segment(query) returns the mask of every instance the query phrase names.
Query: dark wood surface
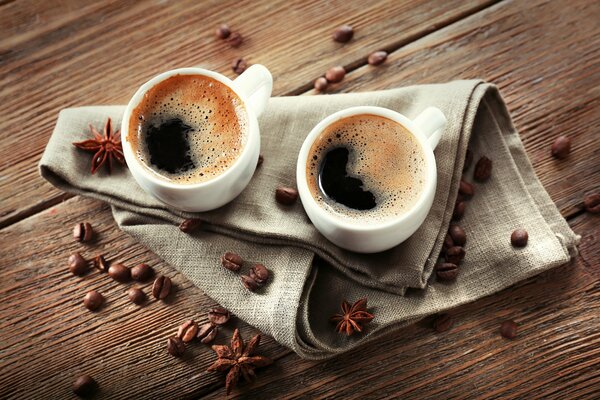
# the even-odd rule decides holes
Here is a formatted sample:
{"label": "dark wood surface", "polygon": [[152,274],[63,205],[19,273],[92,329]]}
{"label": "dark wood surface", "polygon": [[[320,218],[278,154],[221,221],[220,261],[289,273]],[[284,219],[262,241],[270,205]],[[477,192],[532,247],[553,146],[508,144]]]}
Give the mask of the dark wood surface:
{"label": "dark wood surface", "polygon": [[[597,398],[600,391],[600,218],[583,211],[582,196],[600,190],[600,4],[592,1],[394,1],[360,2],[210,1],[200,2],[54,1],[17,0],[0,2],[0,227],[0,398],[69,398],[71,380],[80,373],[89,373],[100,381],[102,398],[147,398],[224,397],[223,378],[204,371],[214,358],[211,350],[198,344],[183,361],[166,355],[164,341],[184,319],[205,320],[205,311],[216,303],[156,256],[117,229],[106,204],[62,194],[39,178],[36,166],[61,108],[80,105],[125,103],[138,85],[156,73],[176,66],[199,65],[233,76],[229,64],[237,55],[268,66],[274,75],[274,95],[314,95],[311,82],[331,65],[343,65],[350,71],[343,82],[330,88],[330,93],[370,90],[464,78],[482,78],[496,83],[504,96],[538,176],[573,229],[582,236],[579,257],[567,265],[528,280],[492,296],[452,311],[456,321],[452,331],[437,335],[426,320],[352,352],[324,362],[305,361],[267,337],[261,346],[277,363],[259,372],[259,379],[254,385],[242,385],[232,396],[259,398]],[[65,268],[67,255],[83,248],[71,240],[70,226],[82,220],[91,220],[99,233],[98,239],[82,249],[84,257],[101,253],[130,265],[143,259],[174,279],[178,291],[168,304],[150,301],[142,309],[130,304],[125,295],[127,287],[94,273],[75,280]],[[239,49],[231,49],[212,37],[215,25],[226,21],[247,39]],[[550,145],[560,133],[573,138],[572,155],[560,162],[549,156]],[[80,305],[86,290],[98,288],[109,300],[101,311],[92,314]],[[331,30],[345,22],[356,28],[354,40],[344,46],[331,41]],[[520,323],[519,337],[511,343],[498,335],[499,324],[509,317]],[[386,48],[392,54],[382,67],[365,66],[369,51]],[[235,321],[247,338],[257,331],[241,321]],[[220,341],[230,336],[230,330],[220,333]]]}

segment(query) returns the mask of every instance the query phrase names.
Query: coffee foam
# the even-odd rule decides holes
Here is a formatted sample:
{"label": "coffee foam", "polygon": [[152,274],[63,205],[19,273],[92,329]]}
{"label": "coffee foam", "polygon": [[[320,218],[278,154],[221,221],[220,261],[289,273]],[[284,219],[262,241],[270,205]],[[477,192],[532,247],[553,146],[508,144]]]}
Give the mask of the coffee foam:
{"label": "coffee foam", "polygon": [[[421,146],[413,134],[400,124],[387,118],[369,114],[362,114],[341,119],[328,126],[316,139],[310,149],[307,162],[306,175],[309,189],[313,197],[321,207],[336,214],[363,222],[367,221],[380,222],[399,216],[408,211],[415,204],[425,185],[426,175],[426,160]],[[321,164],[326,154],[331,150],[339,147],[346,147],[350,152],[346,171],[349,176],[359,177],[363,182],[363,189],[370,191],[375,195],[377,206],[368,210],[353,210],[327,197],[319,187],[318,177]]]}
{"label": "coffee foam", "polygon": [[[239,157],[246,143],[248,126],[247,114],[241,99],[226,85],[214,79],[201,75],[175,75],[162,81],[148,91],[141,102],[132,112],[129,124],[128,139],[141,162],[163,179],[183,184],[191,184],[203,182],[214,178],[229,169]],[[151,163],[145,138],[148,127],[152,125],[157,126],[164,122],[177,118],[193,129],[188,135],[191,157],[196,167],[183,172],[171,173],[159,169]]]}

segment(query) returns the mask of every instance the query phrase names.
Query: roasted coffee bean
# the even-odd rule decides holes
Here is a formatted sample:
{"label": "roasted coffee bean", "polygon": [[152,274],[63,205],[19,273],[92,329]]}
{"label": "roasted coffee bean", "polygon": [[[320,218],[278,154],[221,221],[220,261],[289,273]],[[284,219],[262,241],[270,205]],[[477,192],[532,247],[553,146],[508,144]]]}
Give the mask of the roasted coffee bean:
{"label": "roasted coffee bean", "polygon": [[475,181],[482,183],[486,181],[490,178],[492,170],[492,160],[484,156],[482,156],[476,164],[475,167],[473,176]]}
{"label": "roasted coffee bean", "polygon": [[558,137],[553,144],[551,148],[551,152],[553,156],[559,159],[564,159],[569,155],[571,148],[571,141],[569,137],[563,135]]}
{"label": "roasted coffee bean", "polygon": [[500,327],[500,332],[502,336],[508,339],[512,339],[516,338],[517,334],[517,325],[513,320],[509,320],[504,322],[503,322]]}
{"label": "roasted coffee bean", "polygon": [[340,66],[335,66],[328,69],[325,75],[326,80],[331,83],[336,83],[340,82],[344,79],[346,71],[345,71],[344,67]]}
{"label": "roasted coffee bean", "polygon": [[220,39],[226,39],[230,36],[231,32],[229,26],[226,24],[221,24],[220,26],[216,28],[215,33],[216,37]]}
{"label": "roasted coffee bean", "polygon": [[101,294],[94,290],[88,292],[84,298],[84,303],[85,307],[92,311],[98,310],[102,305],[104,302],[104,298]]}
{"label": "roasted coffee bean", "polygon": [[73,392],[78,396],[83,397],[87,397],[92,395],[98,389],[98,385],[96,381],[92,377],[88,375],[79,376],[73,383],[72,388]]}
{"label": "roasted coffee bean", "polygon": [[277,202],[284,205],[290,205],[295,203],[299,195],[297,190],[293,188],[285,187],[278,187],[275,193],[275,197]]}
{"label": "roasted coffee bean", "polygon": [[69,256],[68,263],[69,271],[73,274],[79,276],[83,275],[87,272],[88,268],[88,263],[79,253],[75,253]]}
{"label": "roasted coffee bean", "polygon": [[167,344],[167,350],[169,354],[175,357],[182,357],[185,352],[185,345],[184,343],[179,337],[175,336],[168,339]]}
{"label": "roasted coffee bean", "polygon": [[131,272],[131,276],[133,280],[140,281],[140,282],[145,281],[149,279],[154,275],[154,271],[153,268],[148,265],[144,263],[132,267]]}
{"label": "roasted coffee bean", "polygon": [[449,233],[451,237],[454,244],[458,246],[464,246],[466,242],[466,234],[463,228],[458,225],[454,224],[451,224],[449,228]]}
{"label": "roasted coffee bean", "polygon": [[447,250],[445,255],[444,257],[447,263],[452,263],[458,265],[459,265],[462,260],[464,259],[465,253],[463,247],[459,246],[453,246]]}
{"label": "roasted coffee bean", "polygon": [[264,159],[263,155],[259,155],[257,163],[257,167],[261,166],[264,161]]}
{"label": "roasted coffee bean", "polygon": [[368,57],[368,63],[373,66],[376,66],[381,64],[386,61],[388,54],[386,51],[378,51],[371,53]]}
{"label": "roasted coffee bean", "polygon": [[172,286],[172,282],[170,278],[165,276],[160,276],[155,279],[152,289],[152,293],[155,298],[162,300],[166,298],[169,294]]}
{"label": "roasted coffee bean", "polygon": [[243,263],[243,259],[238,255],[234,253],[230,252],[228,252],[223,255],[221,259],[222,265],[225,268],[232,271],[237,272],[241,269]]}
{"label": "roasted coffee bean", "polygon": [[179,228],[182,232],[187,233],[191,233],[197,230],[202,226],[203,222],[201,219],[186,219],[179,224]]}
{"label": "roasted coffee bean", "polygon": [[451,281],[455,280],[458,274],[458,268],[456,264],[445,262],[447,263],[440,263],[436,264],[435,268],[436,274],[439,280],[444,281]]}
{"label": "roasted coffee bean", "polygon": [[107,273],[109,268],[109,264],[108,263],[103,256],[104,255],[97,255],[94,259],[94,267],[100,271],[101,272]]}
{"label": "roasted coffee bean", "polygon": [[208,322],[200,327],[197,334],[197,338],[201,341],[199,342],[206,344],[212,342],[215,338],[217,334],[218,330],[218,326],[210,322]]}
{"label": "roasted coffee bean", "polygon": [[589,195],[584,196],[584,206],[587,212],[595,214],[600,213],[600,194],[593,194]]}
{"label": "roasted coffee bean", "polygon": [[145,300],[146,296],[144,292],[141,289],[133,287],[128,290],[128,296],[131,302],[135,303],[134,304],[138,305],[142,304]]}
{"label": "roasted coffee bean", "polygon": [[522,229],[515,229],[511,235],[511,244],[515,247],[524,247],[527,245],[528,239],[528,233],[526,230]]}
{"label": "roasted coffee bean", "polygon": [[197,323],[193,320],[188,320],[181,325],[178,330],[177,337],[181,339],[185,343],[191,342],[195,338],[198,333],[199,328]]}
{"label": "roasted coffee bean", "polygon": [[74,226],[73,231],[73,235],[74,239],[80,242],[86,242],[90,241],[93,237],[93,227],[87,222],[83,222],[85,223],[80,223]]}
{"label": "roasted coffee bean", "polygon": [[318,77],[314,82],[314,88],[319,91],[323,91],[327,88],[328,84],[328,82],[326,78],[324,77]]}
{"label": "roasted coffee bean", "polygon": [[246,275],[241,275],[241,280],[243,284],[249,291],[253,292],[259,288],[259,284],[252,278],[251,277]]}
{"label": "roasted coffee bean", "polygon": [[131,272],[129,268],[122,264],[118,263],[114,263],[110,265],[108,271],[108,275],[115,280],[122,283],[127,282],[131,279]]}
{"label": "roasted coffee bean", "polygon": [[227,43],[232,47],[236,48],[240,46],[241,45],[243,41],[243,37],[237,32],[232,32],[227,39]]}
{"label": "roasted coffee bean", "polygon": [[224,307],[218,306],[209,311],[208,316],[209,321],[217,325],[222,325],[228,322],[230,318],[230,312],[226,309]]}
{"label": "roasted coffee bean", "polygon": [[455,207],[453,213],[453,219],[456,220],[460,220],[463,216],[465,211],[466,203],[460,200],[456,202]]}
{"label": "roasted coffee bean", "polygon": [[261,286],[265,284],[269,277],[269,270],[262,264],[256,263],[251,269],[249,275],[257,284]]}
{"label": "roasted coffee bean", "polygon": [[463,180],[461,180],[459,186],[459,193],[463,195],[464,199],[468,199],[472,197],[474,194],[474,186],[471,184]]}
{"label": "roasted coffee bean", "polygon": [[435,318],[433,322],[433,327],[436,332],[441,333],[447,331],[452,328],[453,324],[453,320],[450,314],[445,313],[437,316]]}
{"label": "roasted coffee bean", "polygon": [[248,65],[246,61],[242,58],[236,58],[232,63],[232,69],[237,75],[241,74],[247,69]]}
{"label": "roasted coffee bean", "polygon": [[443,244],[442,248],[442,252],[444,255],[446,251],[450,248],[454,246],[454,242],[450,234],[446,234]]}
{"label": "roasted coffee bean", "polygon": [[473,158],[473,154],[471,150],[469,149],[467,149],[466,153],[465,160],[463,168],[463,172],[467,170],[470,166],[472,164]]}
{"label": "roasted coffee bean", "polygon": [[333,32],[333,39],[337,42],[343,43],[347,42],[351,40],[353,36],[353,28],[349,25],[343,25],[339,27]]}

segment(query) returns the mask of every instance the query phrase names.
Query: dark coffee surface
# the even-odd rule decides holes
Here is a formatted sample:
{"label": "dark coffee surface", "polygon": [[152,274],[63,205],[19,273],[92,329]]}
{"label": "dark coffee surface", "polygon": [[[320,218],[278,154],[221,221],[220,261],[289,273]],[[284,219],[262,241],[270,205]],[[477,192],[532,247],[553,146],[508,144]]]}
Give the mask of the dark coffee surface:
{"label": "dark coffee surface", "polygon": [[189,133],[194,129],[179,119],[175,118],[163,122],[158,120],[156,125],[150,124],[147,129],[146,134],[146,141],[150,158],[150,163],[159,169],[172,173],[184,172],[196,167],[190,155]]}

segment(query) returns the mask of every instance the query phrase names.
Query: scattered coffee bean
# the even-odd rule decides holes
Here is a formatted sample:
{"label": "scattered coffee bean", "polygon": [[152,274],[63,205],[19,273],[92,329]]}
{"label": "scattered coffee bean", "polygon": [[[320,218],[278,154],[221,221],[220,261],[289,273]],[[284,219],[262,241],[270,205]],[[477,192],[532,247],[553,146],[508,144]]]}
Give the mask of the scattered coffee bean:
{"label": "scattered coffee bean", "polygon": [[179,224],[179,228],[182,232],[187,233],[191,233],[197,230],[203,225],[203,221],[200,219],[186,219]]}
{"label": "scattered coffee bean", "polygon": [[559,159],[564,159],[569,155],[571,148],[571,141],[569,137],[563,135],[558,137],[553,144],[551,148],[551,152],[553,156]]}
{"label": "scattered coffee bean", "polygon": [[131,272],[131,277],[135,280],[141,282],[145,281],[149,279],[154,275],[154,272],[153,268],[148,265],[144,263],[132,267]]}
{"label": "scattered coffee bean", "polygon": [[74,239],[80,242],[86,242],[90,241],[93,237],[93,230],[92,225],[87,222],[83,222],[85,223],[80,223],[76,225],[73,229],[73,235]]}
{"label": "scattered coffee bean", "polygon": [[436,317],[433,322],[433,327],[436,332],[441,333],[447,331],[452,328],[453,324],[453,320],[451,316],[451,315],[444,313],[446,314],[441,314]]}
{"label": "scattered coffee bean", "polygon": [[202,343],[206,344],[212,342],[215,338],[217,334],[218,330],[218,326],[210,322],[208,322],[200,327],[198,331],[197,337],[200,341]]}
{"label": "scattered coffee bean", "polygon": [[108,263],[103,256],[104,255],[99,255],[94,258],[94,267],[100,271],[100,272],[107,273],[109,268],[109,264]]}
{"label": "scattered coffee bean", "polygon": [[240,34],[236,32],[232,32],[227,39],[227,43],[232,47],[236,48],[240,46],[243,42],[243,38]]}
{"label": "scattered coffee bean", "polygon": [[319,91],[323,91],[327,88],[328,84],[328,82],[326,78],[324,77],[318,77],[314,82],[314,88]]}
{"label": "scattered coffee bean", "polygon": [[584,196],[584,206],[587,211],[594,214],[600,213],[600,194],[593,194],[589,195]]}
{"label": "scattered coffee bean", "polygon": [[79,376],[73,383],[72,388],[73,392],[78,396],[83,397],[87,397],[92,395],[98,389],[98,385],[96,381],[92,377],[88,375]]}
{"label": "scattered coffee bean", "polygon": [[444,281],[454,281],[458,274],[458,268],[456,264],[445,262],[447,263],[440,263],[436,264],[435,268],[436,274],[439,280]]}
{"label": "scattered coffee bean", "polygon": [[178,330],[177,337],[181,339],[185,343],[191,342],[195,338],[198,333],[199,328],[197,323],[193,320],[188,320],[181,325]]}
{"label": "scattered coffee bean", "polygon": [[492,160],[484,156],[482,156],[476,164],[475,167],[473,176],[476,181],[482,183],[486,181],[490,178],[492,170]]}
{"label": "scattered coffee bean", "polygon": [[368,57],[368,63],[373,66],[376,66],[381,64],[386,61],[388,54],[386,51],[378,51],[371,53]]}
{"label": "scattered coffee bean", "polygon": [[327,71],[325,75],[326,80],[331,83],[336,83],[340,82],[344,79],[346,71],[345,71],[344,67],[340,66],[334,66],[327,70]]}
{"label": "scattered coffee bean", "polygon": [[459,193],[463,195],[465,199],[467,199],[471,198],[474,194],[474,186],[471,184],[463,180],[461,180],[459,186]]}
{"label": "scattered coffee bean", "polygon": [[241,269],[243,263],[243,259],[238,255],[234,253],[230,252],[228,252],[223,255],[221,259],[222,265],[225,268],[232,271],[237,272]]}
{"label": "scattered coffee bean", "polygon": [[333,32],[333,39],[337,42],[343,43],[347,42],[351,40],[353,36],[353,28],[349,25],[343,25],[339,27]]}
{"label": "scattered coffee bean", "polygon": [[449,228],[449,233],[451,237],[454,244],[458,246],[464,246],[466,242],[466,234],[463,228],[458,225],[454,224],[451,224]]}
{"label": "scattered coffee bean", "polygon": [[101,307],[104,302],[104,298],[101,294],[94,290],[88,292],[84,298],[84,303],[85,307],[92,311],[96,311],[97,310]]}
{"label": "scattered coffee bean", "polygon": [[68,257],[68,263],[69,271],[73,274],[77,276],[82,276],[87,272],[88,268],[88,263],[79,253],[75,253]]}
{"label": "scattered coffee bean", "polygon": [[128,290],[128,296],[131,302],[132,301],[134,304],[138,305],[142,304],[145,300],[146,296],[144,292],[142,290],[138,288],[133,287]]}
{"label": "scattered coffee bean", "polygon": [[442,252],[444,255],[446,251],[450,248],[454,246],[454,242],[450,234],[446,234],[443,244],[442,248]]}
{"label": "scattered coffee bean", "polygon": [[131,272],[129,268],[122,264],[118,263],[114,263],[110,265],[108,271],[108,275],[115,280],[122,283],[127,282],[131,279]]}
{"label": "scattered coffee bean", "polygon": [[259,155],[257,163],[257,167],[260,167],[264,161],[264,159],[263,155]]}
{"label": "scattered coffee bean", "polygon": [[297,190],[293,188],[283,187],[281,186],[276,189],[275,198],[278,203],[286,205],[290,205],[295,203],[299,195]]}
{"label": "scattered coffee bean", "polygon": [[165,276],[160,276],[155,279],[152,289],[152,293],[155,298],[162,300],[166,298],[169,294],[172,286],[172,282],[170,278]]}
{"label": "scattered coffee bean", "polygon": [[240,58],[236,58],[232,63],[232,69],[237,75],[241,74],[246,70],[248,66],[247,62],[244,59]]}
{"label": "scattered coffee bean", "polygon": [[459,265],[462,260],[464,259],[465,253],[463,247],[459,246],[456,246],[449,248],[446,252],[444,257],[446,261],[446,262],[451,263],[458,265]]}
{"label": "scattered coffee bean", "polygon": [[509,320],[504,322],[503,322],[500,327],[500,332],[502,336],[508,339],[512,339],[516,338],[517,334],[517,325],[513,320]]}
{"label": "scattered coffee bean", "polygon": [[269,277],[269,270],[262,264],[258,264],[257,262],[251,269],[249,275],[257,284],[261,286],[265,284]]}
{"label": "scattered coffee bean", "polygon": [[175,336],[168,339],[167,344],[167,350],[169,354],[175,357],[182,357],[185,351],[185,345],[183,341],[179,338]]}
{"label": "scattered coffee bean", "polygon": [[243,284],[249,291],[253,292],[259,288],[259,286],[257,282],[252,278],[251,277],[246,275],[241,275],[241,280]]}
{"label": "scattered coffee bean", "polygon": [[528,239],[528,233],[526,230],[522,229],[515,229],[511,235],[511,242],[514,247],[524,247],[527,245]]}
{"label": "scattered coffee bean", "polygon": [[467,149],[466,153],[465,160],[463,168],[463,172],[467,170],[470,166],[472,164],[473,158],[473,154],[471,150],[469,149]]}
{"label": "scattered coffee bean", "polygon": [[220,26],[216,28],[215,33],[216,37],[220,39],[226,39],[230,36],[231,32],[229,26],[226,24],[221,24]]}
{"label": "scattered coffee bean", "polygon": [[229,311],[223,307],[219,306],[218,306],[209,311],[208,316],[209,321],[217,325],[222,325],[228,322],[231,316]]}
{"label": "scattered coffee bean", "polygon": [[465,211],[466,203],[460,200],[456,202],[455,207],[453,213],[453,219],[456,220],[460,220],[463,216]]}

